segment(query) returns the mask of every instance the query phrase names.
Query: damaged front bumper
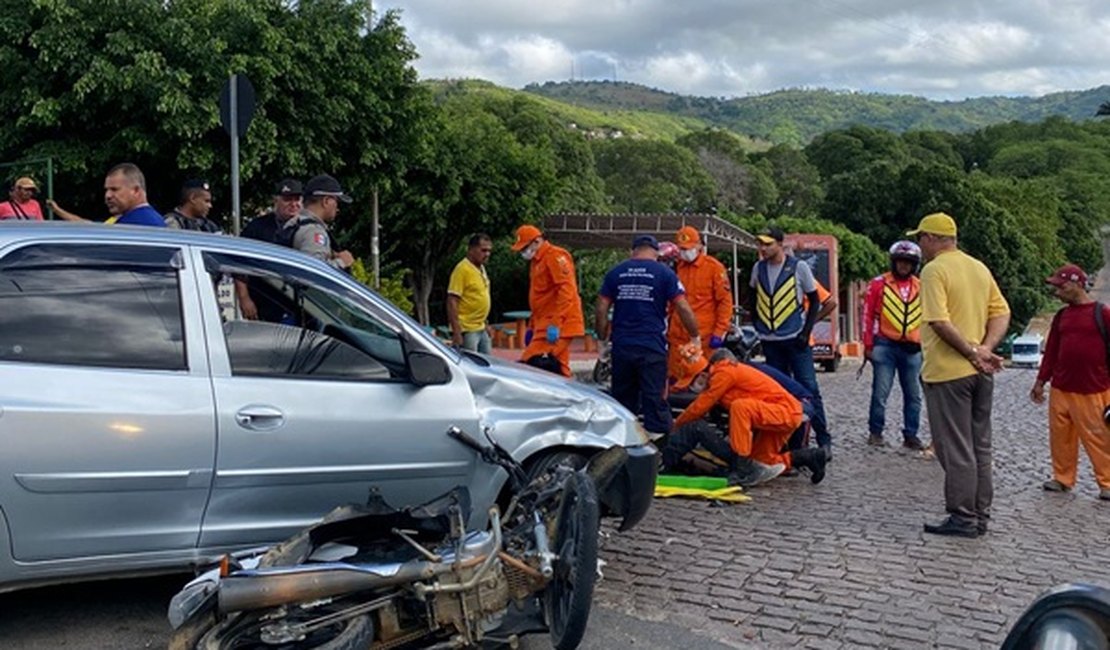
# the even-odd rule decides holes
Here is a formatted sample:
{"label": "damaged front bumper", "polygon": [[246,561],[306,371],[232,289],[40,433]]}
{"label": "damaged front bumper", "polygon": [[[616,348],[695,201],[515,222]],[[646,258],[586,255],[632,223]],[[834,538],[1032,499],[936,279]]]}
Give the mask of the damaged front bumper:
{"label": "damaged front bumper", "polygon": [[587,467],[587,472],[597,485],[599,498],[606,514],[621,517],[620,531],[628,530],[641,521],[649,510],[653,497],[658,467],[657,451],[651,444],[624,447],[615,446],[599,453],[592,458]]}

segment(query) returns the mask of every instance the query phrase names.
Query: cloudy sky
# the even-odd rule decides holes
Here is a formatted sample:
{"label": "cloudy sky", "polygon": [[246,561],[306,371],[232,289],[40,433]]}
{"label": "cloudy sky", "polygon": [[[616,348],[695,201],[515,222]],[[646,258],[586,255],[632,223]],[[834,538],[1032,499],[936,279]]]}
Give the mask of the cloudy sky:
{"label": "cloudy sky", "polygon": [[536,81],[579,79],[620,79],[679,93],[706,96],[742,96],[791,87],[815,87],[922,95],[939,100],[988,95],[1040,95],[1060,90],[1084,89],[1110,83],[1110,0],[375,0],[375,9],[401,8],[403,21],[422,58],[415,64],[423,78],[482,78],[514,89]]}

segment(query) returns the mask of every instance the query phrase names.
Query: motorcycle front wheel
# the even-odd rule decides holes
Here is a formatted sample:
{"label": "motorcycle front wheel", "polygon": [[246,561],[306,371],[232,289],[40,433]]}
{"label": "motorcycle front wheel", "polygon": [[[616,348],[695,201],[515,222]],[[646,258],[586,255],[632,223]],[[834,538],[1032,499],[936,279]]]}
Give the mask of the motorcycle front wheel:
{"label": "motorcycle front wheel", "polygon": [[[274,609],[234,614],[218,620],[209,611],[203,620],[210,625],[205,629],[198,629],[205,625],[184,625],[171,641],[170,648],[187,650],[364,650],[373,641],[374,627],[370,615],[366,614],[343,620],[309,632],[301,639],[282,639],[281,625],[306,622],[328,615],[349,607],[351,603],[330,603],[306,609],[295,606],[288,606],[284,611]],[[178,638],[182,635],[189,635],[190,639]]]}
{"label": "motorcycle front wheel", "polygon": [[552,646],[557,650],[572,650],[578,647],[586,630],[597,574],[598,556],[599,504],[593,481],[582,472],[575,472],[566,480],[552,547],[557,557],[554,575],[543,593],[545,616],[548,624]]}

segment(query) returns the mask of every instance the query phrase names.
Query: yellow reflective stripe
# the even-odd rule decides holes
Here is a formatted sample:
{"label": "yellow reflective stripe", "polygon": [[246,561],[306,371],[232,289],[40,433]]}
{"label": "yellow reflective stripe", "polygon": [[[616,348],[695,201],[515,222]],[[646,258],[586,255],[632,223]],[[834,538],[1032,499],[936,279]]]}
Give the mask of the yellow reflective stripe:
{"label": "yellow reflective stripe", "polygon": [[757,317],[764,323],[769,323],[771,319],[770,312],[770,299],[761,284],[757,284],[757,298],[756,303]]}
{"label": "yellow reflective stripe", "polygon": [[908,303],[903,301],[898,293],[888,285],[884,287],[882,301],[882,311],[888,322],[901,332],[902,336],[906,336],[910,332],[919,327],[921,323],[921,310],[920,297],[916,296]]}
{"label": "yellow reflective stripe", "polygon": [[771,317],[767,321],[772,331],[778,330],[786,320],[792,316],[800,308],[796,292],[796,278],[792,276],[776,291],[771,307]]}

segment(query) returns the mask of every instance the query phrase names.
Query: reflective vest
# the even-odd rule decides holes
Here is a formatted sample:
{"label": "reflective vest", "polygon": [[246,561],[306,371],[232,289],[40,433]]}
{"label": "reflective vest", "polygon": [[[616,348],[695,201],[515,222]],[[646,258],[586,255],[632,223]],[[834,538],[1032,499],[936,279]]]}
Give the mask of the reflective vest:
{"label": "reflective vest", "polygon": [[922,321],[920,294],[920,280],[913,275],[908,280],[910,289],[907,295],[903,296],[896,281],[890,273],[885,273],[879,320],[879,335],[891,341],[920,343],[920,328]]}
{"label": "reflective vest", "polygon": [[802,311],[802,303],[799,299],[796,276],[797,259],[792,256],[787,256],[774,287],[770,285],[767,269],[767,263],[763,261],[759,263],[756,290],[756,312],[754,320],[755,328],[760,335],[787,336],[794,335],[801,331],[804,325],[804,315]]}

